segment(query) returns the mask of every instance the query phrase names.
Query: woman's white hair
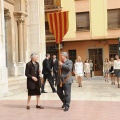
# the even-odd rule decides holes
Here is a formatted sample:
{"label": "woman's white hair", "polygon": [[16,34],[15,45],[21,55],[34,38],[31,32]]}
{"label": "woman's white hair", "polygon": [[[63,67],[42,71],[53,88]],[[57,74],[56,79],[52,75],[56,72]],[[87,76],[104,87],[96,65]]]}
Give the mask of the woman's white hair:
{"label": "woman's white hair", "polygon": [[31,59],[35,57],[37,54],[38,53],[32,53],[30,56]]}

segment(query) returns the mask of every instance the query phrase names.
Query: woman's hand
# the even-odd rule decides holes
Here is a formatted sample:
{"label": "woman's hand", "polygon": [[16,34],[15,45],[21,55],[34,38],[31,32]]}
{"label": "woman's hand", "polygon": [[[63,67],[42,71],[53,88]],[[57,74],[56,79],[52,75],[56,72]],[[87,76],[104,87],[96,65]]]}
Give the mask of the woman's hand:
{"label": "woman's hand", "polygon": [[32,77],[33,80],[36,81],[37,81],[37,78],[36,77]]}

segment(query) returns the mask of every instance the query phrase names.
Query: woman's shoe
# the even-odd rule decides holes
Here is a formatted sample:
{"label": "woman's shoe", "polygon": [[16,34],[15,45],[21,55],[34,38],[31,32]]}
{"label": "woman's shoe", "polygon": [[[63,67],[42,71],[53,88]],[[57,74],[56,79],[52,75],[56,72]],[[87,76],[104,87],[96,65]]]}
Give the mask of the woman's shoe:
{"label": "woman's shoe", "polygon": [[26,106],[26,110],[27,108],[29,111],[30,107],[31,106]]}
{"label": "woman's shoe", "polygon": [[36,105],[36,108],[40,109],[44,109],[44,107],[40,105],[41,106]]}

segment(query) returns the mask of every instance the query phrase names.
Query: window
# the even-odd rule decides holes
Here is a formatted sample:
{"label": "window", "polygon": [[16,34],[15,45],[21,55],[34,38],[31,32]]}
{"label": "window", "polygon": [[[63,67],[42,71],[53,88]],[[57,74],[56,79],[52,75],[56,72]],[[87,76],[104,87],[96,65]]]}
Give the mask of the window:
{"label": "window", "polygon": [[76,30],[79,31],[86,30],[90,30],[90,23],[89,16],[89,12],[79,12],[81,13],[76,13]]}
{"label": "window", "polygon": [[118,44],[110,44],[109,47],[109,60],[112,56],[114,58],[117,53],[118,55]]}
{"label": "window", "polygon": [[44,0],[44,4],[47,5],[53,5],[54,4],[54,0]]}
{"label": "window", "polygon": [[69,55],[69,59],[72,60],[73,63],[75,63],[76,57],[76,50],[70,50],[68,51]]}
{"label": "window", "polygon": [[49,27],[48,22],[45,22],[45,27],[46,35],[51,35],[53,34],[49,31]]}
{"label": "window", "polygon": [[120,28],[120,9],[111,9],[113,10],[108,10],[108,29],[115,28]]}

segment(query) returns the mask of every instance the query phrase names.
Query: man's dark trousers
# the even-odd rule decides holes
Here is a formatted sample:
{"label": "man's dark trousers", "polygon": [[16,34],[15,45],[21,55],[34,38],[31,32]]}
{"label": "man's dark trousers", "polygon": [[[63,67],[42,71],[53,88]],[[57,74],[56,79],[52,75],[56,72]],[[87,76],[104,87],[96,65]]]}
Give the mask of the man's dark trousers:
{"label": "man's dark trousers", "polygon": [[63,103],[64,106],[69,107],[71,98],[71,83],[67,84],[63,84],[61,88],[59,84],[57,87],[57,93],[59,97]]}
{"label": "man's dark trousers", "polygon": [[44,82],[41,88],[41,91],[44,91],[45,83],[46,83],[46,79],[48,79],[48,81],[53,92],[55,92],[56,91],[53,85],[52,80],[53,79],[51,75],[49,74],[44,74]]}

